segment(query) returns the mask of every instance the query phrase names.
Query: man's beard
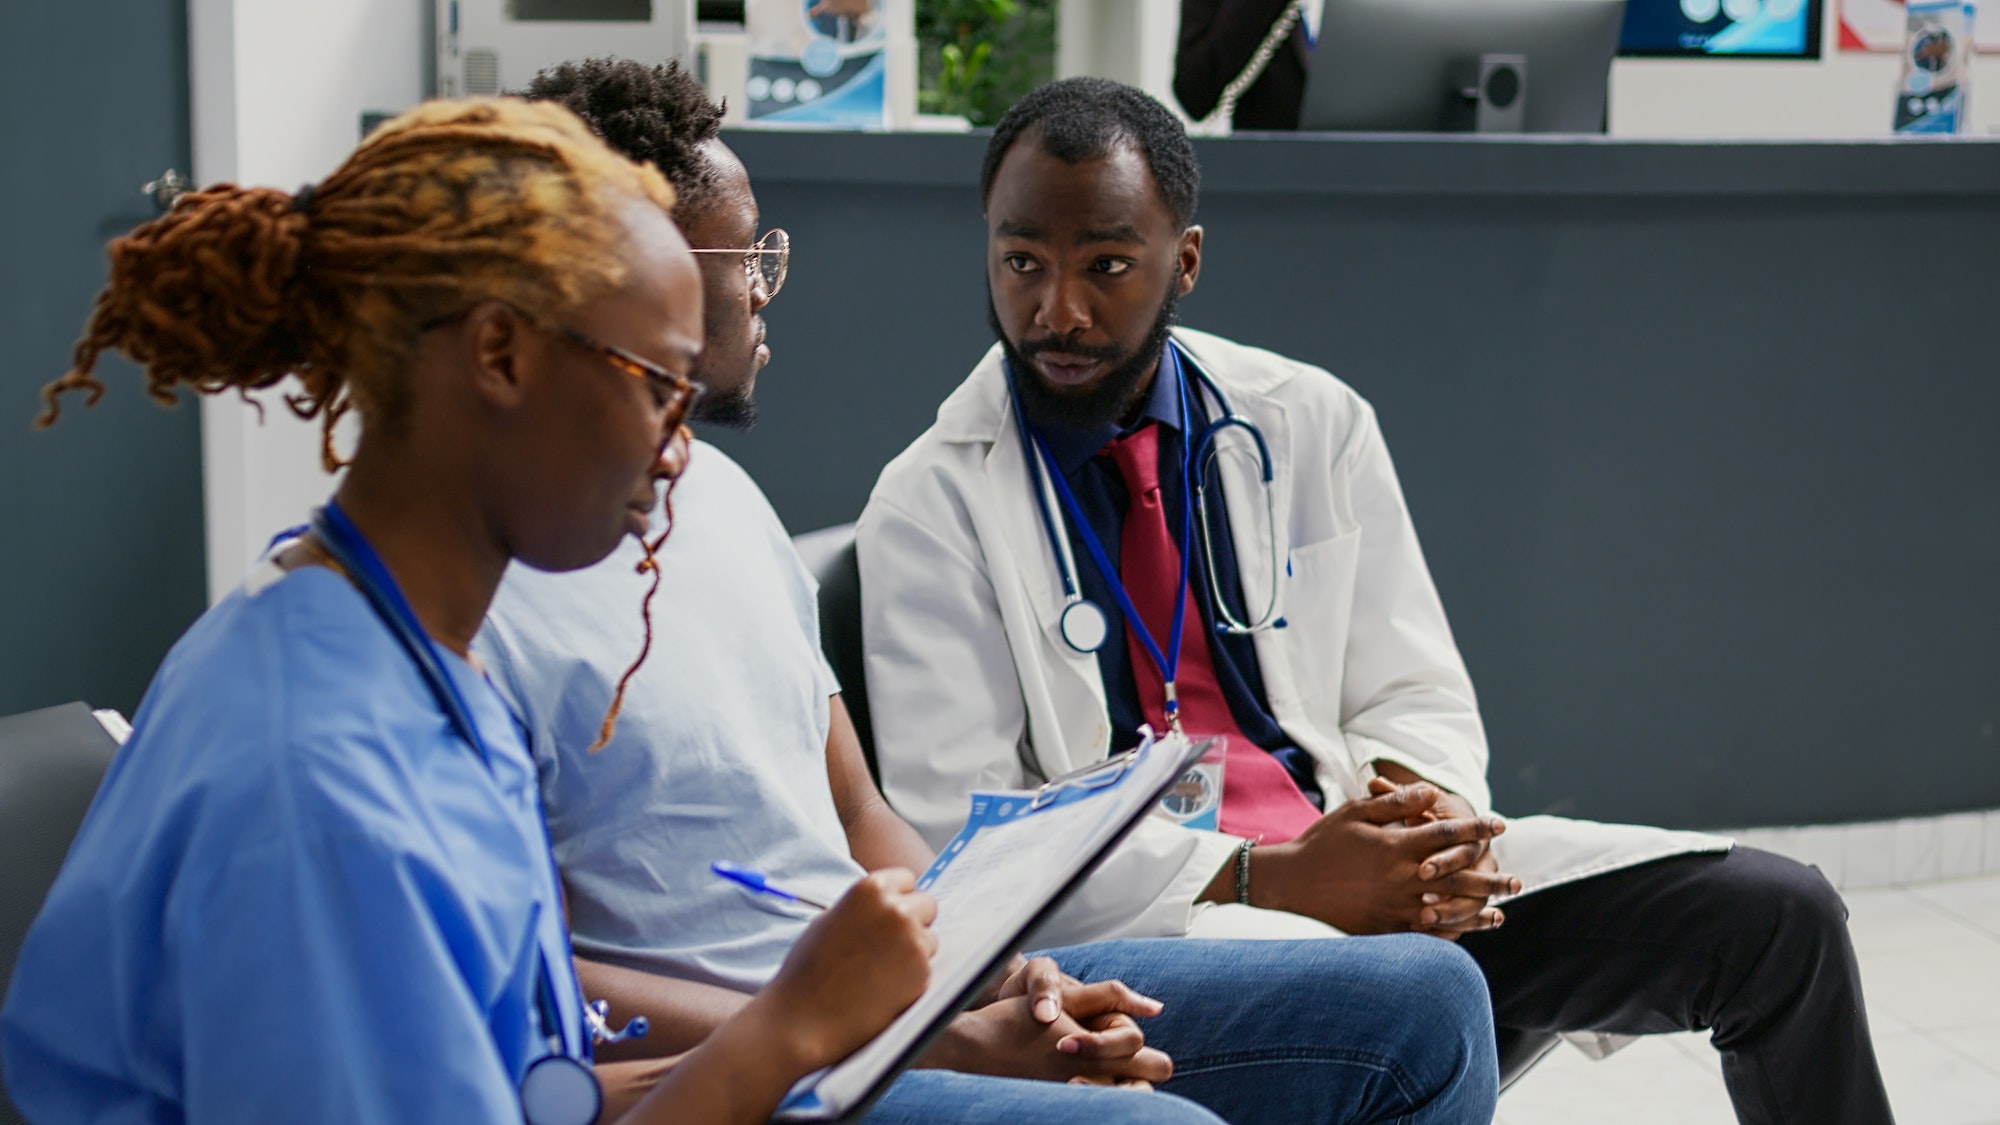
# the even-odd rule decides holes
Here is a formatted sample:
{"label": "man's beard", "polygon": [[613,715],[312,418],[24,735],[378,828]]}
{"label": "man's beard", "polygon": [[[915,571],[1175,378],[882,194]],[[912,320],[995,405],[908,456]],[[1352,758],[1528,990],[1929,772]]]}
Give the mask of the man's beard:
{"label": "man's beard", "polygon": [[[1031,422],[1093,431],[1124,424],[1148,392],[1147,377],[1158,364],[1177,313],[1179,277],[1177,273],[1164,296],[1152,328],[1138,348],[1127,354],[1115,344],[1088,346],[1080,342],[1066,343],[1058,336],[1025,342],[1018,348],[1003,330],[989,292],[988,321],[1016,375],[1015,384],[1022,408]],[[1085,391],[1059,392],[1047,387],[1029,360],[1034,356],[1051,350],[1112,362],[1115,366]]]}
{"label": "man's beard", "polygon": [[690,416],[691,422],[737,431],[747,431],[754,426],[758,418],[758,407],[753,397],[752,384],[748,382],[730,393],[705,395]]}

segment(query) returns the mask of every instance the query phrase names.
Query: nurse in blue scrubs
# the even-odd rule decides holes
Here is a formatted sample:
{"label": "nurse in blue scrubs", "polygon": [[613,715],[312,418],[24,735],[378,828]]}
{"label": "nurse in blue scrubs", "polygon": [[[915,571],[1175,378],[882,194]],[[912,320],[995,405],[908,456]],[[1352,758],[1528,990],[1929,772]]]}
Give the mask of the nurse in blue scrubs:
{"label": "nurse in blue scrubs", "polygon": [[[615,156],[558,107],[492,100],[425,105],[378,130],[328,181],[298,194],[223,186],[196,193],[111,246],[112,272],[70,373],[47,390],[48,422],[63,391],[102,392],[90,369],[107,348],[140,362],[153,398],[264,388],[295,372],[306,390],[294,407],[329,423],[351,406],[363,422],[348,474],[309,532],[270,558],[190,629],[163,664],[22,951],[0,1024],[7,1093],[31,1122],[589,1122],[600,1118],[587,1019],[572,969],[532,764],[512,719],[466,652],[509,562],[556,570],[586,566],[635,533],[687,456],[679,424],[695,391],[684,375],[702,337],[700,282],[659,175]],[[926,979],[933,905],[902,871],[865,879],[812,928],[772,987],[679,1065],[601,1075],[613,1093],[651,1091],[604,1106],[602,1120],[763,1121],[794,1080],[851,1052],[918,995]]]}

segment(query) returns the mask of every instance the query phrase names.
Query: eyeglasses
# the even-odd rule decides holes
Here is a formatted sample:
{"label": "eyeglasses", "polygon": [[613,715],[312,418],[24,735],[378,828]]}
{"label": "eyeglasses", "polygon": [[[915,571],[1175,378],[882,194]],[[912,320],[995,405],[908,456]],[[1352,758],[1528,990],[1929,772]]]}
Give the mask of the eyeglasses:
{"label": "eyeglasses", "polygon": [[789,233],[773,227],[754,246],[746,250],[731,248],[695,248],[691,251],[696,254],[743,254],[746,273],[753,284],[762,284],[767,300],[776,296],[787,277],[790,247]]}
{"label": "eyeglasses", "polygon": [[575,329],[565,328],[562,333],[569,341],[600,355],[617,369],[631,376],[645,380],[652,388],[666,413],[662,429],[670,437],[687,418],[707,390],[704,384],[673,372],[624,349],[603,343]]}

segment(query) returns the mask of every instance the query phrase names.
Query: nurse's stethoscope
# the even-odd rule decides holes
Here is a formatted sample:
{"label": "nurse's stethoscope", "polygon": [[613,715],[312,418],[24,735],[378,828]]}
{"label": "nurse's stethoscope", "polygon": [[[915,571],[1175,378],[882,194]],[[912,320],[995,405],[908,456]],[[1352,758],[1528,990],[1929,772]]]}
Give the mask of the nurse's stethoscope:
{"label": "nurse's stethoscope", "polygon": [[[491,756],[470,711],[430,637],[425,632],[381,559],[337,504],[331,501],[314,513],[310,525],[326,555],[340,567],[410,657],[458,734],[470,745],[490,771]],[[572,1054],[561,1018],[547,952],[537,945],[536,1017],[549,1052],[526,1068],[518,1091],[527,1125],[591,1125],[602,1111],[603,1093],[591,1068],[588,1042]],[[606,1021],[608,1007],[603,1000],[583,1006],[584,1021],[596,1042],[613,1042],[646,1034],[645,1019],[636,1017],[621,1031],[611,1032]],[[565,930],[563,956],[571,957]],[[551,876],[555,877],[554,858],[550,850]],[[295,537],[290,531],[279,539]]]}
{"label": "nurse's stethoscope", "polygon": [[[1177,378],[1183,416],[1192,426],[1196,396],[1204,389],[1215,402],[1221,417],[1207,424],[1186,444],[1182,467],[1184,497],[1193,497],[1193,519],[1183,521],[1183,542],[1190,522],[1200,543],[1219,632],[1238,636],[1286,626],[1280,607],[1280,567],[1290,567],[1280,556],[1276,533],[1273,465],[1264,436],[1255,424],[1233,411],[1211,376],[1171,339],[1163,352],[1162,375],[1171,369]],[[1236,617],[1229,605],[1218,578],[1206,485],[1207,475],[1224,451],[1222,440],[1232,434],[1249,439],[1238,450],[1254,450],[1266,508],[1269,572],[1268,597],[1262,611],[1249,621]],[[1108,621],[1101,607],[1082,596],[1075,557],[1068,536],[1063,534],[1053,513],[1063,507],[1095,555],[1102,556],[1080,508],[1062,480],[1060,467],[1037,430],[1028,422],[1013,386],[1014,372],[1008,370],[1009,394],[1019,433],[1029,456],[1039,514],[1058,565],[1065,604],[1057,623],[1064,642],[1078,653],[1095,653],[1108,640]],[[1109,569],[1107,557],[1094,558],[1121,601],[1126,600],[1116,574]],[[1170,681],[1164,652],[1160,654],[1163,677]],[[1178,650],[1179,616],[1170,646]],[[1198,385],[1191,387],[1184,373],[1192,369]]]}

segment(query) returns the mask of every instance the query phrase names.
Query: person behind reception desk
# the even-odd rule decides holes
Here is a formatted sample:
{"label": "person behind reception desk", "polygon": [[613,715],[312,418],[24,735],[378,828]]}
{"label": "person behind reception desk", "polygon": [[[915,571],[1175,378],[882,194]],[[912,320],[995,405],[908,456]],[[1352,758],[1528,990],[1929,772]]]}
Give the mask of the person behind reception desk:
{"label": "person behind reception desk", "polygon": [[[1711,835],[1547,816],[1517,818],[1487,842],[1426,852],[1407,833],[1492,818],[1482,718],[1372,406],[1325,369],[1175,324],[1177,301],[1193,292],[1202,267],[1198,156],[1175,117],[1145,93],[1098,78],[1050,83],[1017,102],[993,131],[981,173],[990,326],[999,340],[938,409],[935,423],[883,471],[857,527],[866,670],[883,792],[932,841],[949,837],[968,793],[1066,773],[1134,745],[1142,722],[1227,738],[1214,829],[1149,817],[1089,878],[1060,917],[1122,936],[1426,933],[1456,942],[1482,965],[1502,1029],[1537,1033],[1634,1034],[1709,1029],[1739,1119],[1746,1124],[1884,1125],[1892,1119],[1871,1043],[1844,905],[1818,870]],[[1236,280],[1258,292],[1284,288],[1283,246],[1261,246],[1262,263]],[[1422,811],[1385,818],[1381,800],[1414,792]],[[1553,687],[1547,706],[1575,704]]]}
{"label": "person behind reception desk", "polygon": [[[1261,42],[1295,0],[1181,0],[1181,23],[1173,84],[1174,93],[1184,110],[1199,121],[1214,111],[1226,86],[1244,71]],[[1295,24],[1262,73],[1238,100],[1231,122],[1237,130],[1292,130],[1298,127],[1308,71],[1310,40],[1302,21]]]}
{"label": "person behind reception desk", "polygon": [[[502,701],[469,657],[472,635],[511,560],[556,570],[587,565],[645,527],[644,511],[687,462],[683,417],[699,392],[686,373],[701,345],[701,282],[660,175],[613,154],[561,108],[491,99],[430,103],[382,125],[328,180],[293,193],[223,184],[195,192],[110,246],[111,272],[70,372],[45,391],[48,424],[64,391],[103,393],[92,368],[112,348],[142,363],[152,398],[264,389],[296,372],[304,388],[287,403],[329,427],[352,406],[362,433],[334,500],[189,629],[164,661],[21,949],[0,1019],[7,1097],[34,1123],[364,1123],[765,1122],[794,1081],[864,1044],[925,988],[935,907],[906,870],[869,876],[811,927],[772,987],[678,1065],[591,1064],[591,1029],[574,976],[530,758]],[[631,1096],[656,1082],[638,1105],[599,1101],[602,1079]]]}

